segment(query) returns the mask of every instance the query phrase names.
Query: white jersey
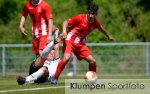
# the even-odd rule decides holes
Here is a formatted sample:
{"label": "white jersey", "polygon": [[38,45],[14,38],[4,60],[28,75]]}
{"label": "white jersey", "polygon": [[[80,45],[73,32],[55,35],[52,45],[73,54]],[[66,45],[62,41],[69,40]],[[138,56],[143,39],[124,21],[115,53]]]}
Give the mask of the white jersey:
{"label": "white jersey", "polygon": [[50,61],[46,60],[43,66],[47,67],[49,72],[49,77],[54,77],[55,73],[57,69],[58,63],[59,65],[60,58],[59,58],[57,59],[56,59],[52,61]]}

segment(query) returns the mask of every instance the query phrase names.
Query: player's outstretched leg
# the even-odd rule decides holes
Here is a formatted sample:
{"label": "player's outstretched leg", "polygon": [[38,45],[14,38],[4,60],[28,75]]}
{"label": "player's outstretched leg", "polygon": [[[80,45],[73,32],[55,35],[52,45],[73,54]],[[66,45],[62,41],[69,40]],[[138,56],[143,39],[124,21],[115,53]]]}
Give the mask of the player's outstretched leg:
{"label": "player's outstretched leg", "polygon": [[55,42],[52,41],[48,44],[47,45],[40,54],[40,55],[42,58],[46,58],[52,49],[54,49],[54,44],[58,44],[60,42],[67,37],[66,36],[65,34],[61,34],[61,35],[57,37],[54,41]]}
{"label": "player's outstretched leg", "polygon": [[18,83],[18,85],[23,85],[25,82],[25,78],[18,75],[16,75],[16,79]]}

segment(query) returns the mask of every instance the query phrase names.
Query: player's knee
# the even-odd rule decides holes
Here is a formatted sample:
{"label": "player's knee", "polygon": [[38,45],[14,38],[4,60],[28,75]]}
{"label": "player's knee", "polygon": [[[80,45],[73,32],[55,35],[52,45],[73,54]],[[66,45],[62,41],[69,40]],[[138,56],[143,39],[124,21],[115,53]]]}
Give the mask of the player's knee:
{"label": "player's knee", "polygon": [[38,57],[35,61],[35,66],[40,68],[41,67],[42,67],[46,59],[41,57]]}
{"label": "player's knee", "polygon": [[39,68],[40,68],[44,65],[41,63],[35,63],[35,66]]}
{"label": "player's knee", "polygon": [[71,56],[64,56],[64,58],[63,58],[66,63],[69,61],[70,57]]}
{"label": "player's knee", "polygon": [[39,68],[42,69],[44,71],[48,70],[46,69],[48,68],[44,66],[44,67]]}

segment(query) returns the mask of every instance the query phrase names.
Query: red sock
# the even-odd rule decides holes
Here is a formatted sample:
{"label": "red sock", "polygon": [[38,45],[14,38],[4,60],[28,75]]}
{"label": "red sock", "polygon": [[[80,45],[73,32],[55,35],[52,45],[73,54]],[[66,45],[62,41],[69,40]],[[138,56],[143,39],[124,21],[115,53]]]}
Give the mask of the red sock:
{"label": "red sock", "polygon": [[61,59],[61,60],[58,65],[57,68],[55,75],[55,78],[58,78],[60,74],[63,70],[66,64],[67,63],[63,60],[65,59]]}
{"label": "red sock", "polygon": [[92,65],[89,64],[89,71],[93,71],[96,72],[96,64]]}

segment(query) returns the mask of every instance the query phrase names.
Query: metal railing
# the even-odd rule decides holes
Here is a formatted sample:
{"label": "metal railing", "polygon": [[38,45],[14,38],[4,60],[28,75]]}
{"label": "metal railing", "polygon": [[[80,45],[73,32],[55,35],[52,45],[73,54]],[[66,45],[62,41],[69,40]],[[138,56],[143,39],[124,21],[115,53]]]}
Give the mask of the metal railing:
{"label": "metal railing", "polygon": [[[98,68],[99,73],[102,75],[119,75],[123,76],[124,75],[128,76],[131,75],[135,75],[150,76],[150,63],[150,42],[141,42],[137,43],[87,43],[97,61],[98,62],[102,62],[99,64],[103,66],[103,68]],[[1,63],[1,68],[0,72],[2,77],[5,77],[10,75],[14,75],[13,72],[21,71],[23,73],[27,71],[28,71],[28,67],[31,61],[33,60],[34,56],[31,51],[31,44],[2,44],[0,45],[1,59],[0,57]],[[84,69],[83,67],[87,65],[82,64],[79,67],[77,63],[77,74],[79,74],[85,72],[87,67]],[[86,62],[84,61],[77,61],[80,62]],[[122,72],[122,73],[119,72],[123,71]],[[133,74],[130,73],[134,72],[133,73]],[[145,73],[144,71],[145,69]]]}

